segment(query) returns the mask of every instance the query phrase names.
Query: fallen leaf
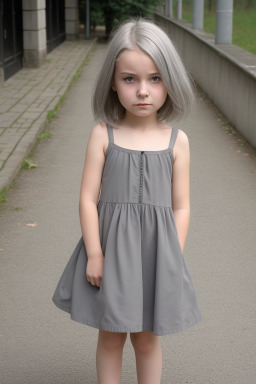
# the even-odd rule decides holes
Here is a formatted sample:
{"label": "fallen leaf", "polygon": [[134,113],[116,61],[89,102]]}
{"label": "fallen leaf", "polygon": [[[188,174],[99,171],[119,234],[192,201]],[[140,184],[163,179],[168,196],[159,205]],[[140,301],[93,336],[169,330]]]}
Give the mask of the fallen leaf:
{"label": "fallen leaf", "polygon": [[248,153],[244,153],[244,156],[248,156]]}
{"label": "fallen leaf", "polygon": [[25,225],[32,227],[34,227],[38,225],[38,223],[36,222],[32,223],[28,223]]}

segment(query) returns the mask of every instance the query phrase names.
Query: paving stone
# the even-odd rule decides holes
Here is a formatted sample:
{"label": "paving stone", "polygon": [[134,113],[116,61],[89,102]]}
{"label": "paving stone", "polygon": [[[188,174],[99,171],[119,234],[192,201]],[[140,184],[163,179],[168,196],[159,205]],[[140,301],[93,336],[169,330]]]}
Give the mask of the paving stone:
{"label": "paving stone", "polygon": [[0,127],[3,128],[7,128],[11,126],[15,121],[19,117],[20,113],[9,112],[5,112],[7,113],[0,115]]}
{"label": "paving stone", "polygon": [[[14,112],[24,112],[24,104],[17,103],[17,104],[12,107],[11,106],[11,111]],[[28,108],[28,105],[27,106]]]}
{"label": "paving stone", "polygon": [[78,40],[80,41],[66,41],[47,55],[47,61],[39,68],[32,69],[24,68],[9,79],[0,87],[0,190],[4,187],[8,187],[20,166],[22,160],[35,143],[39,134],[47,123],[48,121],[47,117],[48,111],[53,110],[68,88],[72,78],[92,47],[95,41]]}

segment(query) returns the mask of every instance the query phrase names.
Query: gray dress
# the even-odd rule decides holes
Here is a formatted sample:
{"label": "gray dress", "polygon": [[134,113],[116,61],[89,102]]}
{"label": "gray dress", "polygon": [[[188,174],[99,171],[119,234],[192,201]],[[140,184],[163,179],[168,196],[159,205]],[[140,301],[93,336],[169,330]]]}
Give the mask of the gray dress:
{"label": "gray dress", "polygon": [[102,330],[114,332],[132,332],[151,331],[156,335],[165,335],[185,330],[202,320],[195,290],[180,246],[172,208],[172,197],[171,193],[172,179],[173,150],[178,130],[173,127],[168,149],[156,151],[141,151],[124,148],[114,144],[112,127],[108,126],[109,144],[107,149],[102,178],[101,191],[97,206],[99,221],[99,233],[104,259],[103,277],[100,288],[92,285],[87,281],[86,274],[87,255],[84,243],[81,237],[59,281],[52,300],[57,307],[71,314],[73,320]]}

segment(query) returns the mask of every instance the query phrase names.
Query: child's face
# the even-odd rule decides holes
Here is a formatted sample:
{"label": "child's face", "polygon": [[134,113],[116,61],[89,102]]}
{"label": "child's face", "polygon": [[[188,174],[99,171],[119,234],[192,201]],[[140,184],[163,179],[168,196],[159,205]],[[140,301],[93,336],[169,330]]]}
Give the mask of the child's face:
{"label": "child's face", "polygon": [[161,78],[159,71],[151,57],[138,49],[126,50],[121,53],[116,62],[114,75],[112,83],[112,89],[117,92],[119,100],[125,109],[127,113],[140,117],[156,116],[158,111],[165,102],[167,95],[167,90]]}

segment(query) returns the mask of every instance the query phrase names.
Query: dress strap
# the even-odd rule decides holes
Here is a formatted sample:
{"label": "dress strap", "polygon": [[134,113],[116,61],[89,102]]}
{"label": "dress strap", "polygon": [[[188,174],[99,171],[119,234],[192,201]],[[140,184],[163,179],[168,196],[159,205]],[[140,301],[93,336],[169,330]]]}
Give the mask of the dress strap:
{"label": "dress strap", "polygon": [[170,139],[169,148],[173,149],[175,144],[176,138],[177,138],[178,128],[174,127],[173,126],[172,131],[171,137]]}
{"label": "dress strap", "polygon": [[111,126],[107,124],[108,135],[109,139],[109,143],[114,143],[113,131]]}

